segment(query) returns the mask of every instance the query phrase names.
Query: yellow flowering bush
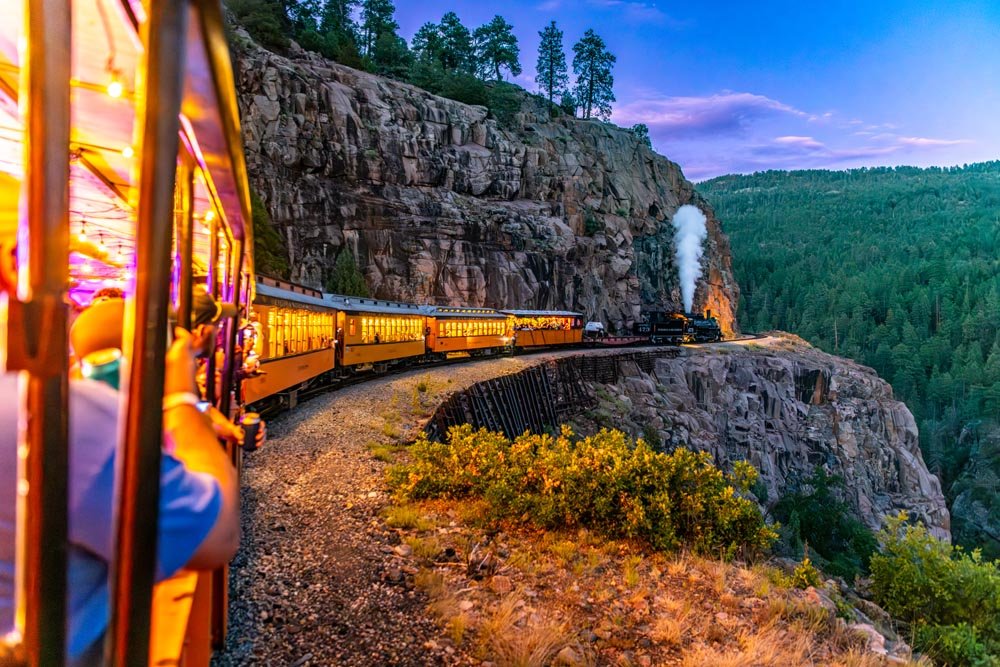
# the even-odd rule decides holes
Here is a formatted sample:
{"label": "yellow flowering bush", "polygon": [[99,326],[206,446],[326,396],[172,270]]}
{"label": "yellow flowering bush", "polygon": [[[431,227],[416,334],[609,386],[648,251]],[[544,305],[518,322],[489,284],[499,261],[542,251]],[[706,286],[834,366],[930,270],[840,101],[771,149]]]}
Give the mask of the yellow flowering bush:
{"label": "yellow flowering bush", "polygon": [[746,462],[739,462],[728,476],[713,465],[710,454],[680,448],[669,454],[657,452],[641,439],[634,441],[620,431],[604,429],[594,436],[579,438],[565,425],[557,436],[526,433],[510,442],[504,435],[466,425],[451,428],[446,443],[435,443],[421,437],[411,448],[412,462],[394,467],[388,476],[400,499],[479,497],[485,500],[494,517],[529,520],[546,527],[584,526],[614,536],[646,540],[657,549],[672,549],[685,545],[701,553],[730,556],[739,551],[755,551],[768,547],[776,538],[775,531],[765,523],[757,505],[742,495],[757,481],[757,471]]}

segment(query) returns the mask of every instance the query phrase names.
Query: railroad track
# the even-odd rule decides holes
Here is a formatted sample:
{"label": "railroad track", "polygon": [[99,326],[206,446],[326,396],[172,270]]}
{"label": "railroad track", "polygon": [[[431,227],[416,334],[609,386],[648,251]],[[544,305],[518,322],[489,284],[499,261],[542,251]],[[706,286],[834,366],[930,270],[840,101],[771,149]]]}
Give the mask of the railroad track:
{"label": "railroad track", "polygon": [[[480,360],[498,359],[504,356],[528,356],[547,353],[557,350],[588,350],[629,349],[639,347],[671,348],[676,347],[705,347],[729,343],[763,339],[768,337],[763,334],[743,334],[738,337],[714,342],[686,343],[679,346],[671,344],[653,345],[641,337],[629,337],[625,336],[609,337],[595,341],[572,345],[532,349],[516,352],[512,355],[496,355],[477,357],[463,357],[432,361],[422,361],[405,364],[397,364],[381,372],[366,372],[358,375],[339,378],[297,391],[296,404],[309,400],[315,397],[374,380],[417,370],[438,368]],[[270,418],[290,409],[281,403],[275,403],[256,410],[264,417]]]}

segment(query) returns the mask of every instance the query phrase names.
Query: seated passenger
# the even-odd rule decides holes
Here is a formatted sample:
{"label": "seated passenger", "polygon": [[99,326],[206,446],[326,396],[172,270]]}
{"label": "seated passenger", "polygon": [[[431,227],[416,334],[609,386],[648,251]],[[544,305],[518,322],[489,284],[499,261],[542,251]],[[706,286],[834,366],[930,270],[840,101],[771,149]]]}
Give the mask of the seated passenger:
{"label": "seated passenger", "polygon": [[[164,437],[172,446],[173,454],[162,454],[160,468],[159,529],[156,580],[161,581],[183,568],[211,570],[230,561],[239,545],[239,493],[236,473],[228,457],[220,447],[208,419],[194,407],[194,357],[190,334],[180,329],[167,355],[164,385]],[[70,665],[100,665],[101,641],[109,621],[109,572],[113,557],[115,464],[117,450],[119,394],[99,381],[79,380],[70,382],[68,622],[67,648]],[[17,373],[0,374],[0,452],[0,634],[13,627],[13,579],[18,406]]]}

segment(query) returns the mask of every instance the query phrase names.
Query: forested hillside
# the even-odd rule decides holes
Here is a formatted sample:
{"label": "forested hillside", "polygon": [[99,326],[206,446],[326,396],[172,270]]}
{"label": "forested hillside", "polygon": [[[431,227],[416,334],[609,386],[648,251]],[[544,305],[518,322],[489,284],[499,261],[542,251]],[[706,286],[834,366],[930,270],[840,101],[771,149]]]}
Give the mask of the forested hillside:
{"label": "forested hillside", "polygon": [[780,329],[798,334],[820,348],[868,364],[889,381],[917,418],[927,464],[940,476],[950,500],[967,491],[977,508],[954,512],[956,540],[986,547],[991,556],[1000,553],[996,530],[1000,521],[997,458],[990,459],[1000,394],[1000,161],[955,168],[886,168],[827,171],[766,172],[745,176],[725,176],[702,183],[698,188],[714,206],[731,239],[736,276],[743,290],[738,321],[746,331]]}

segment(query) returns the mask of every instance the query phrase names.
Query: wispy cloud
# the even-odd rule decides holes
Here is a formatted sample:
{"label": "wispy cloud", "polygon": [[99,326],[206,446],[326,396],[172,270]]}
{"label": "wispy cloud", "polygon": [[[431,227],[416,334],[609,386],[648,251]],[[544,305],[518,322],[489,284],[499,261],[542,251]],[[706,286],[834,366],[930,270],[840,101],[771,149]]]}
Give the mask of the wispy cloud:
{"label": "wispy cloud", "polygon": [[903,145],[922,147],[950,146],[973,143],[970,139],[940,139],[921,137],[897,137],[897,141]]}
{"label": "wispy cloud", "polygon": [[653,3],[643,2],[632,0],[587,0],[591,6],[621,10],[626,19],[633,21],[649,22],[663,24],[676,23],[679,28],[684,22],[677,21],[661,10]]}
{"label": "wispy cloud", "polygon": [[638,0],[590,0],[568,3],[563,0],[544,0],[534,6],[537,11],[552,12],[565,7],[571,8],[588,6],[592,8],[603,9],[616,12],[625,21],[631,23],[641,23],[672,27],[677,29],[689,27],[692,22],[675,18],[659,8],[655,2],[645,2]]}
{"label": "wispy cloud", "polygon": [[746,130],[753,119],[777,115],[789,115],[808,119],[811,115],[784,103],[761,95],[726,91],[706,97],[675,97],[638,100],[616,108],[612,116],[614,121],[623,125],[643,123],[656,130],[674,135],[716,135],[720,133],[737,133]]}
{"label": "wispy cloud", "polygon": [[562,0],[546,0],[536,5],[536,9],[540,11],[546,11],[548,12],[558,10],[562,4]]}

